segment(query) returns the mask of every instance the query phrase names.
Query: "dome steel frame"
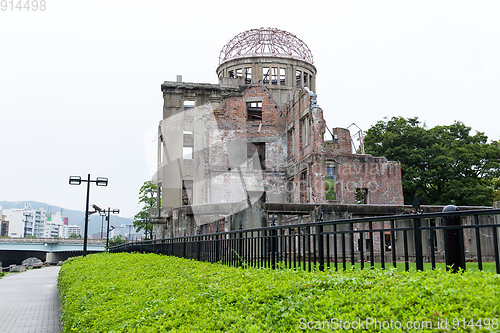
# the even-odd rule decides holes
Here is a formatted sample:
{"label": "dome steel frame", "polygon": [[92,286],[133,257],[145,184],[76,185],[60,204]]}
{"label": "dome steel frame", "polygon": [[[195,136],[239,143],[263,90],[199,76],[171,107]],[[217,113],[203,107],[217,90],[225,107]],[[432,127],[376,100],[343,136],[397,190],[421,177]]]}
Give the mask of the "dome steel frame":
{"label": "dome steel frame", "polygon": [[286,31],[275,28],[261,28],[248,30],[239,34],[234,37],[224,46],[220,52],[219,61],[219,65],[227,61],[234,59],[248,57],[280,57],[296,59],[313,64],[313,57],[309,48],[304,42],[294,35]]}

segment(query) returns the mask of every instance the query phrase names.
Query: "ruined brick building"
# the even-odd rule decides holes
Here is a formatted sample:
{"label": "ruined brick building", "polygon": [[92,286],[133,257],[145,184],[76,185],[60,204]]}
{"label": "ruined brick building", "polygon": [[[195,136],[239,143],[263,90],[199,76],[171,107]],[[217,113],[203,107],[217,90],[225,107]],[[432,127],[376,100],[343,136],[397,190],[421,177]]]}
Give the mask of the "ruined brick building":
{"label": "ruined brick building", "polygon": [[266,226],[270,212],[284,215],[302,211],[305,216],[317,205],[347,206],[359,204],[403,206],[403,199],[400,163],[388,161],[383,157],[353,153],[350,131],[342,128],[327,128],[316,94],[316,70],[311,52],[305,43],[290,33],[276,29],[262,28],[243,32],[234,37],[221,51],[217,71],[220,84],[192,83],[183,82],[180,75],[175,82],[166,81],[161,86],[164,100],[163,117],[159,127],[159,165],[157,181],[161,190],[162,201],[160,210],[153,210],[151,214],[157,237],[191,234],[196,230],[213,231],[215,221],[225,222],[225,229],[237,228],[232,218],[237,215],[244,227]]}

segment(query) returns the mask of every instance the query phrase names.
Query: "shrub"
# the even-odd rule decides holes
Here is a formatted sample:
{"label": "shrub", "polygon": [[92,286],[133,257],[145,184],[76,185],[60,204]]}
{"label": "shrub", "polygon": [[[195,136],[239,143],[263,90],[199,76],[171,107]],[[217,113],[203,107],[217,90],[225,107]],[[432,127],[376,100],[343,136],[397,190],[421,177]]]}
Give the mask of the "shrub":
{"label": "shrub", "polygon": [[322,328],[333,323],[365,323],[365,331],[379,332],[381,328],[374,326],[366,327],[368,318],[384,322],[428,321],[434,329],[419,329],[418,332],[433,331],[446,320],[448,331],[471,331],[470,320],[476,325],[480,319],[484,329],[485,319],[489,319],[490,329],[500,316],[500,275],[483,272],[469,272],[454,274],[441,270],[418,272],[398,272],[394,270],[379,270],[315,271],[311,272],[289,269],[274,270],[250,268],[244,269],[152,254],[136,254],[121,253],[91,255],[66,261],[59,274],[58,286],[60,291],[64,332],[153,332],[176,331],[285,332],[300,331],[305,328]]}

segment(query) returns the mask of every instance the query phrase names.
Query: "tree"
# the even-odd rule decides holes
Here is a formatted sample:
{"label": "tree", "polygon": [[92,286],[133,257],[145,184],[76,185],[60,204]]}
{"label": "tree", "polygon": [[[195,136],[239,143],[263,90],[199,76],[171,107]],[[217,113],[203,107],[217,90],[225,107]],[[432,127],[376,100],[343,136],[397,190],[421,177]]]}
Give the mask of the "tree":
{"label": "tree", "polygon": [[134,216],[134,220],[133,225],[137,232],[144,230],[149,232],[150,238],[152,238],[152,224],[149,220],[149,208],[156,208],[157,200],[156,202],[157,189],[157,185],[151,181],[146,181],[141,187],[139,191],[139,202],[144,204],[143,208]]}
{"label": "tree", "polygon": [[76,234],[77,233],[73,233],[68,237],[72,239],[80,238],[82,237]]}
{"label": "tree", "polygon": [[118,245],[125,243],[125,240],[122,235],[119,234],[109,239],[109,247],[115,246]]}
{"label": "tree", "polygon": [[487,137],[483,132],[478,132],[474,135],[470,134],[471,128],[458,121],[451,125],[445,126],[439,126],[429,129],[419,121],[417,117],[406,119],[402,117],[393,117],[393,119],[380,121],[368,130],[364,140],[366,152],[376,156],[384,156],[391,160],[401,161],[404,199],[406,204],[411,204],[413,197],[417,195],[421,203],[430,205],[434,204],[439,205],[453,204],[458,205],[492,205],[495,195],[496,179],[500,174],[500,147],[499,142],[487,143]]}
{"label": "tree", "polygon": [[325,178],[325,194],[326,200],[336,200],[336,196],[335,181],[331,179],[327,178]]}
{"label": "tree", "polygon": [[500,202],[500,180],[499,178],[495,178],[493,181],[493,187],[494,193],[493,197],[494,196],[493,200],[497,202]]}

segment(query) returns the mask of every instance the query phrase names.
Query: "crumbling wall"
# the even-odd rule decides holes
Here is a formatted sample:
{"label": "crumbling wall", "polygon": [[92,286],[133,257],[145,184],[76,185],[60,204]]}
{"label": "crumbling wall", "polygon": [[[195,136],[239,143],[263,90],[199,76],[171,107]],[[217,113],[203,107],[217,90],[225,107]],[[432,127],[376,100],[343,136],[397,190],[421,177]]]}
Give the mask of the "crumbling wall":
{"label": "crumbling wall", "polygon": [[[370,155],[341,155],[334,157],[338,164],[338,178],[336,182],[337,198],[341,203],[348,204],[362,203],[371,204],[379,204],[402,205],[404,204],[402,189],[401,166],[399,162],[391,162],[383,157],[374,157]],[[367,190],[365,202],[356,202],[356,190]]]}
{"label": "crumbling wall", "polygon": [[389,161],[384,157],[374,157],[368,154],[357,154],[352,152],[352,147],[349,129],[335,128],[332,130],[333,138],[324,144],[324,159],[326,164],[335,167],[335,175],[334,175],[336,198],[335,202],[343,204],[369,204],[392,205],[404,205],[402,186],[401,166],[400,162]]}
{"label": "crumbling wall", "polygon": [[292,100],[287,106],[287,151],[288,155],[287,176],[287,202],[292,203],[318,203],[325,202],[324,170],[324,164],[322,160],[323,146],[323,135],[325,126],[322,109],[316,104],[316,95],[306,88],[296,91]]}
{"label": "crumbling wall", "polygon": [[[245,199],[243,188],[250,192],[266,192],[266,200],[278,202],[284,200],[286,153],[286,138],[284,134],[285,121],[281,108],[262,84],[257,83],[242,88],[240,93],[225,99],[222,107],[214,111],[215,118],[218,125],[217,129],[206,128],[206,134],[208,138],[208,156],[206,160],[206,168],[209,173],[211,195],[206,202],[233,202]],[[263,145],[265,153],[263,165],[257,169],[252,161],[248,159],[236,168],[230,166],[227,145],[234,140],[241,140],[248,145]],[[247,109],[247,103],[257,102],[261,103],[262,117],[261,121],[248,120]]]}

